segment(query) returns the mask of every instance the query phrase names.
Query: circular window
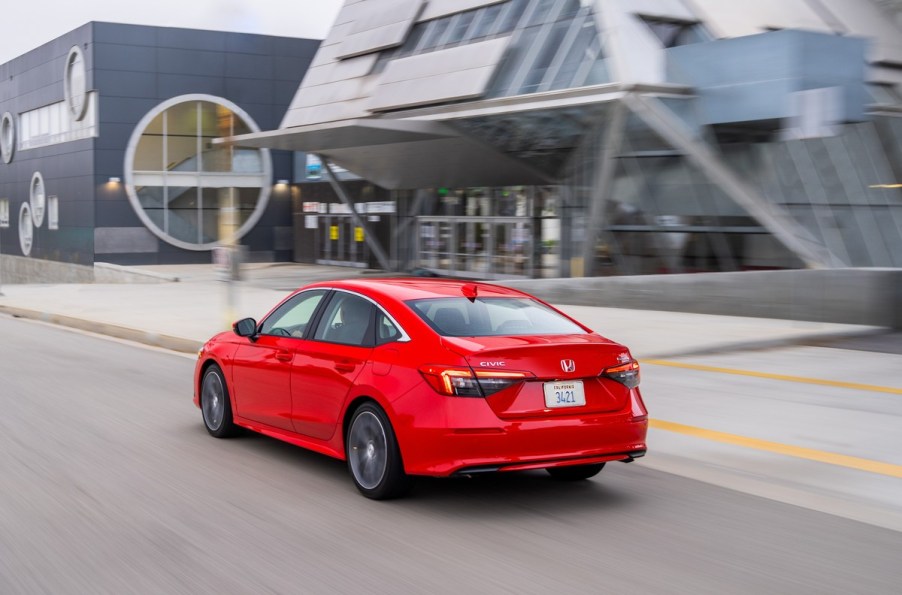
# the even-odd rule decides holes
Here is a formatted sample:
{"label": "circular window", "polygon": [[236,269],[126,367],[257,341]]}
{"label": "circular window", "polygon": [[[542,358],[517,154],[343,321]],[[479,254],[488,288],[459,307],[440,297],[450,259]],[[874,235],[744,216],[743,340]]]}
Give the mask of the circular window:
{"label": "circular window", "polygon": [[23,203],[20,209],[19,220],[19,238],[21,250],[25,256],[29,256],[32,247],[33,239],[33,225],[31,209],[28,203]]}
{"label": "circular window", "polygon": [[64,88],[66,104],[71,114],[75,120],[80,121],[84,116],[87,108],[86,77],[86,71],[83,51],[77,46],[73,46],[70,50],[67,58],[64,76]]}
{"label": "circular window", "polygon": [[34,226],[39,227],[43,224],[46,200],[45,187],[43,178],[40,172],[34,172],[30,186],[30,203]]}
{"label": "circular window", "polygon": [[12,161],[15,149],[15,120],[10,112],[5,112],[0,120],[0,153],[4,162],[8,164]]}
{"label": "circular window", "polygon": [[272,167],[269,149],[230,147],[211,143],[216,138],[260,131],[259,127],[240,107],[222,98],[198,94],[175,97],[162,103],[145,115],[135,128],[127,146],[124,164],[125,191],[135,212],[149,230],[167,243],[189,250],[210,250],[219,245],[221,236],[227,232],[234,233],[236,238],[242,237],[256,225],[265,210],[271,190]]}

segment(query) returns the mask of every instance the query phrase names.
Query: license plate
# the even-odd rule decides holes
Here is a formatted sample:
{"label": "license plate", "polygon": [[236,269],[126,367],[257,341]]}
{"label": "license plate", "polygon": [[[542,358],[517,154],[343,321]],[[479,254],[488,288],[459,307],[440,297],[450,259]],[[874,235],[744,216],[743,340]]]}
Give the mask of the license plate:
{"label": "license plate", "polygon": [[548,382],[544,383],[544,392],[546,408],[558,408],[584,406],[586,402],[583,383],[580,379],[575,381],[555,382]]}

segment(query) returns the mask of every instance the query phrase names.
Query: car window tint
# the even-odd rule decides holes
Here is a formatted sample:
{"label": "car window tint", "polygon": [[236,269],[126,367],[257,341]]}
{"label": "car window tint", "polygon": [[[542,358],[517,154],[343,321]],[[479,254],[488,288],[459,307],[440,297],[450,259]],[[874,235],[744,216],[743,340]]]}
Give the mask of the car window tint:
{"label": "car window tint", "polygon": [[323,341],[350,345],[369,346],[373,344],[372,333],[374,305],[365,299],[349,293],[337,292],[326,307],[321,320],[314,334],[314,339]]}
{"label": "car window tint", "polygon": [[394,323],[381,311],[377,309],[376,336],[376,343],[380,345],[398,340],[402,336],[400,331]]}
{"label": "car window tint", "polygon": [[316,309],[326,292],[325,290],[309,291],[298,294],[284,303],[261,323],[260,334],[284,336],[290,336],[298,338],[303,337],[307,327]]}
{"label": "car window tint", "polygon": [[472,301],[463,297],[451,297],[414,300],[406,302],[419,316],[441,335],[450,336],[495,336],[518,335],[572,334],[586,334],[583,329],[565,317],[534,300],[527,298],[478,298]]}

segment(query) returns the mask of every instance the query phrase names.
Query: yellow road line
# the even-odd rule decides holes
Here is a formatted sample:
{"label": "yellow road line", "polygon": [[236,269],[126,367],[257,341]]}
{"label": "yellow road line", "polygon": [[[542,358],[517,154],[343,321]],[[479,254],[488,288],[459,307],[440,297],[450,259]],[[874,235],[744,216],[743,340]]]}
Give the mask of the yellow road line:
{"label": "yellow road line", "polygon": [[649,425],[653,428],[763,451],[855,469],[897,478],[902,478],[902,465],[897,465],[856,457],[817,450],[747,437],[656,419],[649,419]]}
{"label": "yellow road line", "polygon": [[644,364],[671,367],[701,371],[745,376],[784,381],[818,385],[891,394],[902,395],[902,388],[889,387],[859,383],[838,381],[806,377],[753,371],[704,365],[664,360],[641,360],[640,363]]}

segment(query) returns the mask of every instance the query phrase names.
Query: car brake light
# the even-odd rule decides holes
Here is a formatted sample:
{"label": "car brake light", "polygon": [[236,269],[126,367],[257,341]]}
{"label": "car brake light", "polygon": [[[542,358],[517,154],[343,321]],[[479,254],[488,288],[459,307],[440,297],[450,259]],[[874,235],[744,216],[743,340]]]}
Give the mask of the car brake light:
{"label": "car brake light", "polygon": [[478,371],[474,372],[470,369],[433,365],[420,368],[421,373],[427,381],[437,392],[448,396],[481,397],[493,394],[524,380],[533,375],[527,372],[495,371]]}
{"label": "car brake light", "polygon": [[633,360],[628,363],[607,368],[602,372],[601,376],[609,378],[618,382],[631,389],[637,387],[640,381],[639,364],[637,361]]}

